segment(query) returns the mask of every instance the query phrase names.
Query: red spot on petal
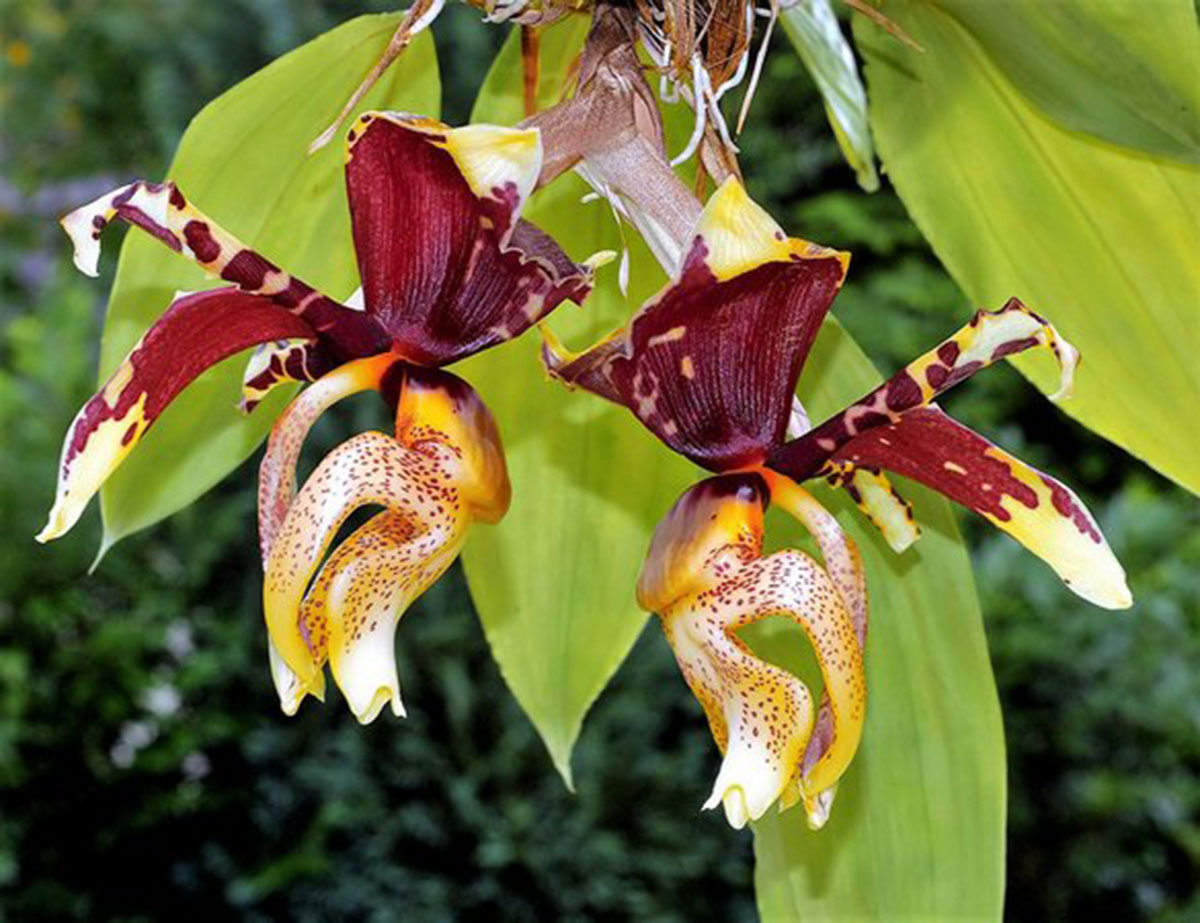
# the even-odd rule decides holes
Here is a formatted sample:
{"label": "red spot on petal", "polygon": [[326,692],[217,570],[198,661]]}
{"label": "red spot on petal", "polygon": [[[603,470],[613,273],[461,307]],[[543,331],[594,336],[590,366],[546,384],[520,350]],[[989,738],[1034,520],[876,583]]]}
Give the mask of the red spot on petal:
{"label": "red spot on petal", "polygon": [[220,246],[213,237],[207,224],[201,221],[193,220],[187,223],[183,230],[184,236],[188,246],[202,263],[210,263],[216,260],[220,254],[221,250]]}

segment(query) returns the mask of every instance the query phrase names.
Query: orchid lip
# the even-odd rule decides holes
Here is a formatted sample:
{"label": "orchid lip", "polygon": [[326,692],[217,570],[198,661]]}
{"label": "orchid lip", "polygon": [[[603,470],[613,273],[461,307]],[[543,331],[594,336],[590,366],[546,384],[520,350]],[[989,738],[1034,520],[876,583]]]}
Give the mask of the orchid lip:
{"label": "orchid lip", "polygon": [[[494,521],[504,514],[510,490],[499,437],[490,414],[466,383],[446,372],[414,367],[393,354],[347,363],[301,393],[274,426],[260,473],[260,531],[265,574],[263,593],[264,610],[272,645],[272,668],[287,711],[320,681],[326,662],[358,721],[370,724],[388,704],[397,717],[405,716],[394,657],[397,624],[411,603],[447,569],[462,548],[473,520]],[[379,390],[396,409],[396,433],[364,432],[337,447],[320,463],[297,493],[292,486],[303,440],[321,413],[346,396],[367,389]],[[364,504],[384,507],[324,557],[325,551],[347,517]],[[280,676],[296,681],[280,685]]]}
{"label": "orchid lip", "polygon": [[[705,480],[685,493],[658,526],[638,586],[638,601],[657,615],[685,679],[703,707],[723,760],[705,809],[723,804],[729,824],[738,828],[763,816],[772,804],[785,799],[794,779],[803,772],[806,793],[832,787],[849,766],[861,734],[866,695],[863,667],[866,598],[858,552],[833,519],[801,488],[767,471],[735,473]],[[826,686],[818,710],[806,686],[789,672],[756,656],[737,635],[740,628],[774,615],[783,615],[803,629],[814,649]],[[762,555],[763,512],[769,496],[816,536],[825,565],[793,549]]]}

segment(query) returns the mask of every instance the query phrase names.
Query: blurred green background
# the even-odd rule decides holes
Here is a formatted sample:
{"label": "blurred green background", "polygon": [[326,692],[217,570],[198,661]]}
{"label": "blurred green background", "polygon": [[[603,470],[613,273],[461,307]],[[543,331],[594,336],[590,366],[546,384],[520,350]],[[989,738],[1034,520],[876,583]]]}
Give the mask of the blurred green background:
{"label": "blurred green background", "polygon": [[[266,666],[254,521],[254,465],[248,465],[193,508],[115,548],[93,576],[85,575],[100,534],[94,511],[70,537],[44,549],[31,541],[52,498],[55,465],[65,426],[94,386],[97,345],[115,240],[100,283],[74,273],[56,216],[122,181],[161,175],[185,123],[204,103],[274,57],[350,16],[391,5],[313,0],[107,0],[0,0],[0,519],[9,534],[0,553],[0,914],[6,919],[513,919],[753,920],[751,836],[699,811],[719,761],[706,727],[653,624],[590,715],[575,759],[578,792],[568,793],[493,665],[457,567],[404,618],[397,652],[410,718],[361,728],[335,700],[287,720],[279,713]],[[1181,921],[1200,918],[1200,519],[1194,499],[1061,415],[1010,369],[1000,365],[944,401],[958,417],[1073,485],[1092,507],[1128,571],[1138,605],[1117,615],[1087,607],[1007,537],[964,515],[1006,720],[1010,783],[1007,917],[1016,920],[1104,919]],[[778,37],[742,146],[750,190],[794,233],[855,252],[851,279],[835,311],[882,369],[893,370],[958,325],[969,310],[890,191],[861,195],[837,151],[812,83]],[[504,30],[455,5],[437,23],[447,121],[461,122]],[[380,425],[380,410],[362,401],[318,429],[313,456],[365,425]]]}

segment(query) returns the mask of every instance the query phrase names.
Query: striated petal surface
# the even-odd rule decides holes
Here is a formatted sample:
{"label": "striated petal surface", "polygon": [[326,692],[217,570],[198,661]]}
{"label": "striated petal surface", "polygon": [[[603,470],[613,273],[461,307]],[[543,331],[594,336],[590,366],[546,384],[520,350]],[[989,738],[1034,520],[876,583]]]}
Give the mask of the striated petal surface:
{"label": "striated petal surface", "polygon": [[715,192],[703,212],[676,278],[635,316],[627,328],[581,354],[569,354],[550,338],[542,354],[550,373],[569,386],[578,386],[623,404],[671,448],[710,470],[722,471],[760,462],[771,448],[783,441],[790,416],[796,380],[817,332],[845,276],[849,256],[786,235],[765,212],[749,199],[736,179],[730,178]]}

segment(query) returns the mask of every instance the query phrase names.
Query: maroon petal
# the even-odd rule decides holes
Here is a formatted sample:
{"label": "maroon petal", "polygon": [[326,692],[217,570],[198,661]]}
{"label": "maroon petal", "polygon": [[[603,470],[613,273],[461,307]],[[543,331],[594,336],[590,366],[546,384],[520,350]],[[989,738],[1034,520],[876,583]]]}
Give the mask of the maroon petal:
{"label": "maroon petal", "polygon": [[770,448],[783,442],[799,372],[819,328],[844,278],[848,256],[799,240],[789,240],[732,178],[715,193],[703,212],[693,243],[675,280],[639,312],[625,332],[616,334],[581,355],[567,355],[551,337],[542,355],[550,372],[560,379],[626,405],[668,446],[710,470],[722,471],[762,461]]}
{"label": "maroon petal", "polygon": [[232,355],[264,341],[313,337],[313,331],[305,322],[267,298],[226,288],[180,296],[144,335],[98,393],[85,404],[68,430],[62,451],[55,505],[39,538],[43,542],[62,535],[75,524],[89,500],[171,402],[199,373]]}
{"label": "maroon petal", "polygon": [[1126,608],[1131,602],[1123,571],[1089,512],[1070,488],[1020,461],[934,407],[913,409],[892,422],[870,429],[853,438],[835,452],[829,462],[831,469],[840,464],[881,468],[917,480],[988,519],[1049,563],[1072,590],[1095,604],[1110,608]]}
{"label": "maroon petal", "polygon": [[420,365],[443,365],[515,337],[568,299],[581,303],[591,288],[592,267],[573,263],[551,238],[518,217],[522,205],[535,183],[542,159],[539,132],[480,125],[453,129],[435,121],[391,113],[365,114],[351,131],[346,175],[355,244],[368,312],[387,330],[396,351]]}

